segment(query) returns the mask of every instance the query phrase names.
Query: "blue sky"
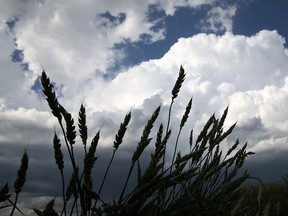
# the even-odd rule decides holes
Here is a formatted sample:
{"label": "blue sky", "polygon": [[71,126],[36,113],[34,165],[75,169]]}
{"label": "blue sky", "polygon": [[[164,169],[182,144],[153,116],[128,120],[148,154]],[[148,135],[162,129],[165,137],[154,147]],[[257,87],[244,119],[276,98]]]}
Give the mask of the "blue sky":
{"label": "blue sky", "polygon": [[287,1],[283,0],[272,1],[266,0],[261,1],[250,1],[250,3],[242,4],[242,8],[240,6],[234,19],[234,34],[243,34],[248,36],[252,35],[256,33],[262,29],[274,30],[276,29],[283,37],[287,38],[288,34],[287,28],[285,28],[285,21],[287,18],[287,14],[285,11],[288,6]]}
{"label": "blue sky", "polygon": [[[179,97],[174,106],[172,126],[176,128],[188,100],[193,96],[193,105],[191,119],[183,133],[182,143],[191,127],[195,128],[195,133],[199,132],[211,114],[220,115],[228,104],[229,108],[226,127],[237,122],[234,134],[223,144],[223,150],[227,149],[235,139],[240,138],[241,143],[248,142],[248,149],[257,153],[246,164],[253,174],[266,180],[275,180],[288,173],[287,167],[288,141],[288,114],[286,109],[288,101],[288,57],[287,42],[288,38],[287,19],[288,2],[284,0],[233,0],[229,1],[211,0],[168,1],[164,0],[139,1],[129,0],[124,2],[103,0],[93,1],[34,1],[0,0],[0,71],[1,75],[0,86],[0,165],[1,169],[0,184],[7,181],[13,182],[23,149],[27,147],[32,162],[30,168],[35,171],[56,172],[51,145],[54,129],[60,133],[59,128],[40,92],[39,76],[43,66],[53,82],[60,102],[77,118],[77,113],[81,103],[86,104],[90,137],[100,129],[102,138],[99,148],[105,153],[102,160],[108,159],[116,131],[125,114],[132,108],[132,124],[118,160],[119,169],[128,163],[133,147],[140,135],[143,126],[155,108],[162,104],[162,112],[158,122],[165,122],[167,109],[170,102],[170,92],[177,77],[181,63],[186,71],[186,79]],[[32,174],[27,178],[32,181],[27,186],[27,197],[36,192],[44,196],[58,179],[54,178],[48,182],[43,172],[37,176]],[[184,153],[188,147],[179,145]],[[173,152],[171,146],[167,152]]]}
{"label": "blue sky", "polygon": [[[185,8],[180,8],[175,12],[174,16],[169,16],[165,18],[165,22],[161,22],[161,25],[165,25],[166,31],[165,39],[153,43],[153,45],[145,43],[141,41],[133,44],[127,44],[124,47],[127,53],[127,57],[121,63],[129,65],[137,64],[143,61],[156,58],[161,58],[180,37],[190,37],[196,34],[203,32],[197,24],[205,15],[209,9],[209,7],[205,7],[201,10],[197,10],[183,7]],[[279,34],[286,38],[288,37],[288,30],[286,27],[285,22],[288,16],[286,11],[288,4],[285,0],[272,1],[268,0],[253,0],[251,1],[238,1],[237,8],[237,12],[233,18],[233,33],[248,36],[254,35],[262,29],[273,30],[277,30]],[[166,16],[162,13],[156,12],[157,17]],[[207,32],[215,33],[209,29]],[[155,16],[155,11],[153,15]],[[220,31],[219,33],[224,33]]]}

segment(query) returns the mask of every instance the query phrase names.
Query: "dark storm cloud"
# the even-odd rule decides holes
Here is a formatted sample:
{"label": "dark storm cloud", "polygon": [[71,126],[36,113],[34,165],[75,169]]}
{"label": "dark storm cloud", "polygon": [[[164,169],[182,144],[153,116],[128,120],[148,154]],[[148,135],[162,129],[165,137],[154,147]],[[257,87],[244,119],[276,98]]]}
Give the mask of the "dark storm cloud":
{"label": "dark storm cloud", "polygon": [[276,181],[280,181],[283,176],[288,174],[288,149],[279,151],[270,149],[264,152],[258,153],[256,151],[256,154],[251,156],[246,162],[246,167],[251,174],[251,176],[259,178],[265,182]]}
{"label": "dark storm cloud", "polygon": [[260,117],[252,117],[251,119],[247,119],[243,124],[239,125],[237,124],[232,135],[229,137],[228,138],[229,141],[236,140],[234,139],[240,138],[242,142],[247,142],[249,139],[248,147],[251,146],[253,146],[261,140],[263,139],[267,139],[267,137],[271,136],[271,135],[267,129],[265,127],[262,122]]}
{"label": "dark storm cloud", "polygon": [[[18,143],[5,143],[1,142],[1,158],[0,167],[4,168],[6,169],[2,169],[0,176],[1,182],[1,186],[8,181],[12,192],[13,190],[13,185],[17,175],[17,171],[20,166],[21,158],[23,154],[25,149],[26,149],[29,159],[29,166],[25,183],[24,190],[26,192],[38,194],[47,193],[45,194],[50,195],[59,189],[55,186],[60,184],[54,184],[55,180],[54,176],[59,173],[52,171],[57,168],[54,163],[53,146],[50,147],[42,143],[38,145],[29,146],[24,149],[22,145]],[[9,156],[6,152],[14,152]]]}
{"label": "dark storm cloud", "polygon": [[[273,181],[280,180],[282,176],[288,174],[288,151],[287,135],[284,131],[278,130],[274,130],[272,131],[268,130],[262,122],[260,117],[255,117],[245,121],[245,123],[240,125],[236,125],[234,132],[228,137],[229,143],[239,138],[241,143],[247,142],[248,150],[256,153],[247,159],[245,167],[246,167],[253,177],[261,178],[264,181]],[[287,146],[286,149],[280,146]]]}
{"label": "dark storm cloud", "polygon": [[[12,124],[9,131],[6,124],[2,124],[2,131],[6,131],[6,136],[12,137],[13,133],[16,134],[20,131],[30,137],[30,143],[24,144],[21,142],[7,142],[1,141],[0,167],[3,167],[0,176],[2,186],[8,181],[12,192],[17,171],[20,165],[21,157],[26,148],[29,158],[29,168],[27,174],[27,179],[23,192],[34,194],[37,196],[61,196],[61,178],[60,173],[55,163],[53,146],[52,142],[53,138],[53,129],[46,126],[42,126],[41,122],[28,122],[28,125],[19,120],[17,124]],[[136,149],[145,125],[152,114],[159,104],[152,96],[152,100],[146,100],[143,107],[151,107],[144,112],[144,109],[132,109],[132,119],[123,142],[118,149],[107,178],[103,190],[103,198],[108,200],[117,199],[125,182],[131,162],[132,155]],[[104,112],[102,113],[93,113],[93,125],[88,125],[90,136],[88,140],[87,148],[89,148],[91,140],[96,131],[100,129],[100,139],[96,153],[97,159],[92,173],[95,191],[98,191],[113,151],[113,141],[120,124],[124,117],[113,118],[113,113]],[[64,171],[66,182],[68,182],[72,172],[71,164],[69,158],[61,131],[58,126],[54,126],[56,132],[62,143],[62,150],[64,154],[65,164],[65,171]],[[157,129],[161,120],[160,118],[152,132],[150,137],[155,138],[151,141],[151,145],[143,154],[140,159],[141,167],[144,169],[147,165],[154,145]],[[83,168],[84,149],[79,139],[74,146],[76,164]],[[133,174],[127,190],[128,193],[135,185],[135,175]]]}
{"label": "dark storm cloud", "polygon": [[[53,146],[40,145],[27,147],[27,152],[29,159],[29,166],[24,187],[22,192],[34,194],[36,196],[49,196],[54,197],[61,196],[62,191],[61,176],[54,159],[54,155]],[[119,198],[120,194],[125,182],[131,163],[131,159],[137,145],[133,146],[120,146],[116,154],[102,191],[103,199],[108,201]],[[17,175],[17,171],[20,165],[23,151],[18,143],[1,144],[0,165],[1,169],[0,178],[2,187],[5,183],[9,183],[10,188],[10,192],[13,192],[13,185]],[[110,159],[111,158],[113,147],[108,148],[98,147],[96,154],[97,158],[92,174],[94,186],[94,190],[98,192],[100,186]],[[72,173],[72,167],[64,145],[62,145],[62,150],[64,152],[65,164],[64,172],[67,186]],[[76,162],[82,171],[83,165],[83,157],[84,151],[82,147],[79,146],[74,149]],[[143,170],[147,166],[150,155],[150,152],[145,152],[140,159]],[[135,173],[133,173],[127,192],[135,186]],[[1,149],[7,149],[4,151]]]}

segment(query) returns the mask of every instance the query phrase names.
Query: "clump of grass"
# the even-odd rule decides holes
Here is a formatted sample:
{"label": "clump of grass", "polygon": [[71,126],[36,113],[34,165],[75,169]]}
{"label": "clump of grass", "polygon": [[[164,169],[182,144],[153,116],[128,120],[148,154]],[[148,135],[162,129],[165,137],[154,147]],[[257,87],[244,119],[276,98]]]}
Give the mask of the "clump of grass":
{"label": "clump of grass", "polygon": [[288,215],[288,199],[287,201],[288,191],[287,176],[283,176],[282,181],[269,182],[263,183],[260,179],[260,184],[249,184],[241,187],[240,192],[240,198],[234,206],[231,212],[231,216],[244,215],[244,214],[249,215],[264,216],[268,216],[273,215],[277,216]]}
{"label": "clump of grass", "polygon": [[[192,106],[192,99],[189,100],[181,119],[175,143],[169,142],[173,131],[170,127],[170,123],[172,116],[172,107],[177,98],[185,79],[185,70],[181,65],[179,74],[171,93],[171,101],[167,117],[166,129],[164,132],[164,125],[160,122],[156,136],[151,134],[161,111],[161,106],[157,107],[147,122],[134,152],[131,157],[131,163],[127,170],[127,176],[118,199],[112,202],[102,199],[101,194],[111,166],[118,150],[123,142],[133,111],[129,111],[120,125],[112,145],[112,155],[105,171],[99,188],[95,189],[92,178],[93,167],[97,165],[97,145],[101,142],[100,131],[97,132],[89,146],[87,141],[89,136],[87,131],[85,106],[81,104],[79,111],[78,128],[82,144],[84,148],[84,155],[83,166],[76,165],[74,154],[74,145],[77,145],[76,140],[77,135],[75,123],[71,114],[59,102],[44,69],[41,76],[43,91],[52,113],[58,120],[72,167],[70,181],[66,184],[64,176],[64,160],[60,138],[54,133],[53,145],[56,164],[61,174],[63,203],[62,211],[57,213],[54,209],[54,199],[49,202],[43,210],[33,209],[37,215],[79,215],[83,216],[110,215],[185,215],[224,215],[224,212],[230,212],[233,206],[240,198],[239,191],[242,185],[250,176],[248,172],[239,173],[247,157],[254,153],[246,151],[246,143],[241,149],[239,139],[234,143],[226,153],[221,150],[221,142],[234,131],[235,124],[225,131],[223,127],[228,111],[228,106],[224,111],[221,117],[217,118],[214,114],[210,117],[195,141],[193,139],[193,128],[187,140],[187,144],[190,148],[189,152],[183,153],[178,151],[178,146],[182,130],[185,126],[190,114]],[[28,165],[28,158],[25,151],[15,184],[16,200],[11,204],[13,208],[11,216],[16,208],[17,198],[23,186]],[[151,154],[151,158],[145,170],[141,170],[140,157],[153,140],[155,149]],[[0,190],[0,202],[10,200],[8,185],[7,184]],[[137,174],[137,182],[132,190],[127,191],[127,185],[132,176],[134,170]],[[171,161],[166,161],[165,156],[168,145],[174,145],[174,151]],[[152,137],[156,137],[155,142]]]}

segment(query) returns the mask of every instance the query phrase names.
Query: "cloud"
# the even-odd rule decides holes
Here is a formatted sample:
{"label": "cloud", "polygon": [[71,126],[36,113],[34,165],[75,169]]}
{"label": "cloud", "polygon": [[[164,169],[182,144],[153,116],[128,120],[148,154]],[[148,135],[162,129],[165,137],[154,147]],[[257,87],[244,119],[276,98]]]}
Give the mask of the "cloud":
{"label": "cloud", "polygon": [[[79,73],[83,74],[97,69],[104,72],[107,67],[113,63],[113,59],[116,58],[113,48],[114,44],[122,43],[126,41],[133,42],[139,41],[143,35],[148,35],[151,42],[164,38],[165,29],[159,29],[155,30],[153,27],[157,22],[151,22],[147,19],[150,4],[144,1],[140,3],[132,1],[126,2],[126,6],[122,4],[108,1],[97,2],[89,1],[85,3],[80,3],[76,1],[64,2],[60,4],[55,2],[38,2],[25,7],[30,12],[28,13],[24,10],[18,12],[21,16],[14,31],[18,47],[24,50],[25,59],[29,62],[32,70],[40,69],[37,59],[37,56],[44,65],[55,65],[63,67],[67,74],[70,68],[78,69],[77,65],[81,62],[85,67],[79,68]],[[179,6],[185,6],[189,5],[194,6],[204,4],[208,4],[204,1],[200,1],[196,4],[186,3],[174,3],[168,7],[164,3],[155,1],[155,5],[159,5],[159,10],[175,10]],[[71,66],[66,69],[70,64]]]}
{"label": "cloud", "polygon": [[[287,150],[287,135],[288,125],[285,105],[288,101],[287,89],[287,76],[285,79],[285,84],[281,87],[276,87],[275,85],[267,86],[260,90],[242,92],[232,94],[229,99],[231,102],[238,101],[232,105],[230,110],[232,114],[231,117],[238,120],[241,125],[237,130],[237,134],[241,137],[249,137],[249,145],[251,146],[251,150],[259,153],[271,150],[271,156],[275,150],[280,151]],[[240,112],[240,110],[245,110],[245,112]]]}
{"label": "cloud", "polygon": [[[288,163],[287,154],[288,153],[287,149],[283,150],[278,150],[275,148],[260,152],[255,154],[258,154],[248,159],[246,162],[245,169],[246,167],[251,174],[252,172],[252,176],[258,177],[267,182],[272,181],[276,182],[275,181],[279,182],[281,176],[282,177],[286,175],[287,175],[287,167],[282,165]],[[283,141],[287,144],[287,140],[283,140],[279,140],[279,142],[283,143]]]}
{"label": "cloud", "polygon": [[163,8],[166,14],[171,16],[174,15],[175,11],[180,7],[186,7],[195,8],[199,7],[203,5],[213,5],[213,3],[217,1],[213,0],[186,0],[172,1],[158,0],[160,1],[155,1],[156,4],[156,2],[161,6],[159,7]]}
{"label": "cloud", "polygon": [[[0,129],[1,131],[0,142],[13,143],[21,143],[25,145],[33,144],[41,142],[44,138],[45,140],[49,139],[53,131],[53,127],[58,123],[54,119],[49,112],[42,112],[35,109],[29,109],[19,108],[15,110],[11,109],[1,110],[0,115],[1,126]],[[47,130],[50,131],[50,135],[46,136]],[[45,124],[42,123],[45,122]]]}
{"label": "cloud", "polygon": [[235,16],[237,9],[236,5],[231,5],[233,6],[223,7],[218,6],[212,8],[208,11],[206,19],[202,19],[199,24],[202,31],[206,32],[210,32],[211,31],[216,33],[228,31],[228,32],[232,32],[233,28],[233,22],[232,18]]}
{"label": "cloud", "polygon": [[[287,122],[288,116],[285,115],[285,106],[287,98],[287,50],[285,46],[285,40],[275,31],[268,31],[264,30],[253,36],[248,37],[227,33],[222,36],[218,36],[214,34],[199,34],[192,37],[179,39],[161,59],[144,62],[117,75],[111,82],[100,79],[91,80],[84,88],[85,96],[85,102],[89,111],[98,115],[103,115],[104,111],[107,112],[105,119],[112,122],[116,120],[120,122],[125,114],[130,108],[147,110],[144,115],[135,110],[135,117],[139,118],[142,116],[147,118],[159,104],[167,111],[173,84],[177,77],[180,63],[184,65],[187,75],[178,102],[174,104],[175,129],[190,97],[194,98],[192,122],[189,126],[194,127],[199,131],[209,116],[216,111],[220,115],[223,109],[229,105],[230,109],[227,121],[227,127],[237,121],[237,127],[234,138],[239,137],[244,142],[248,141],[250,149],[257,152],[273,148],[287,149],[285,142],[279,143],[286,135],[288,127]],[[63,98],[65,103],[69,105],[70,98]],[[141,129],[142,122],[132,127]],[[166,117],[163,113],[160,120],[164,122]]]}
{"label": "cloud", "polygon": [[[143,119],[148,119],[153,110],[161,104],[166,111],[170,98],[170,92],[177,77],[180,63],[182,63],[187,73],[181,94],[179,96],[179,104],[175,103],[173,115],[179,120],[190,97],[194,97],[193,114],[191,126],[200,129],[209,116],[216,111],[220,114],[223,109],[229,104],[230,108],[227,125],[238,122],[239,134],[246,134],[250,131],[249,126],[254,125],[255,135],[258,131],[258,140],[254,140],[253,137],[243,136],[244,141],[251,141],[249,145],[255,151],[263,149],[278,147],[271,139],[272,133],[275,140],[284,136],[287,129],[287,118],[284,105],[287,98],[287,50],[284,45],[286,41],[275,31],[268,31],[264,30],[253,36],[248,37],[227,33],[222,36],[211,34],[199,34],[192,37],[179,39],[161,59],[151,60],[130,68],[117,75],[112,81],[105,80],[101,77],[97,77],[86,82],[84,86],[77,84],[81,90],[77,95],[71,85],[63,86],[62,95],[58,100],[76,116],[82,99],[87,108],[87,114],[93,117],[88,119],[92,134],[101,128],[106,128],[104,135],[108,137],[106,143],[112,142],[118,126],[127,112],[132,108],[136,111],[135,118],[143,117]],[[28,125],[34,124],[36,128],[42,128],[28,120],[32,115],[41,122],[45,112],[41,114],[37,110],[23,109],[24,108],[11,110],[3,107],[2,115],[10,125],[12,121],[8,117],[23,116]],[[20,124],[12,127],[11,133],[19,131]],[[140,129],[143,124],[143,120],[132,127]],[[41,104],[41,110],[48,110],[43,108],[46,104]],[[262,141],[269,144],[257,145]],[[48,118],[50,113],[46,113],[44,118]],[[69,90],[75,93],[75,95],[69,94]],[[161,120],[165,122],[165,114]],[[283,143],[280,148],[286,148]],[[49,124],[50,129],[53,124]],[[5,132],[5,137],[9,134]],[[51,79],[57,82],[57,79]]]}
{"label": "cloud", "polygon": [[[18,108],[14,101],[23,102],[22,106],[31,108],[30,104],[35,104],[40,110],[41,104],[37,104],[37,95],[30,91],[32,86],[37,84],[37,78],[42,69],[41,63],[53,80],[57,80],[59,93],[69,97],[79,93],[84,97],[83,89],[87,83],[106,74],[109,78],[110,69],[115,67],[125,56],[125,50],[118,47],[139,42],[152,43],[165,38],[166,29],[163,23],[167,15],[172,16],[179,7],[197,8],[202,5],[210,5],[215,1],[179,1],[171,3],[164,1],[141,2],[129,1],[124,4],[110,1],[88,1],[84,2],[70,1],[55,2],[51,1],[29,1],[23,2],[11,1],[2,8],[1,18],[1,33],[3,41],[7,41],[5,51],[1,50],[5,56],[5,64],[10,66],[5,67],[12,76],[6,81],[7,90],[1,93],[3,100],[13,102],[5,104],[13,108]],[[10,83],[18,82],[22,89],[15,89],[14,95],[7,96]],[[11,56],[16,50],[21,52],[22,57],[20,62],[11,63]],[[20,76],[19,71],[23,70],[25,64],[25,71]],[[100,86],[107,83],[99,81]],[[27,101],[20,100],[25,97]],[[163,11],[165,15],[160,15]]]}
{"label": "cloud", "polygon": [[35,81],[35,78],[29,72],[24,69],[27,65],[21,61],[22,55],[23,54],[21,50],[15,49],[15,37],[11,31],[14,31],[8,28],[13,28],[18,19],[7,20],[11,23],[4,26],[0,26],[0,39],[2,44],[2,48],[0,51],[0,60],[1,68],[0,73],[5,79],[1,82],[0,89],[0,99],[1,103],[0,105],[0,109],[4,109],[8,107],[13,108],[18,108],[20,104],[28,108],[39,107],[38,98],[34,91],[31,90],[31,87]]}

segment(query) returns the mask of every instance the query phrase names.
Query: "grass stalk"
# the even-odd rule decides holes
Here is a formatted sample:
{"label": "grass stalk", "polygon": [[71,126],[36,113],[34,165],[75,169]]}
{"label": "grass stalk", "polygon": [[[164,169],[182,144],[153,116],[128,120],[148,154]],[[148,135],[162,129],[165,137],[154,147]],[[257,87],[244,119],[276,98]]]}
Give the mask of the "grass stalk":
{"label": "grass stalk", "polygon": [[[167,134],[169,130],[170,126],[171,117],[172,109],[173,104],[178,95],[179,92],[185,79],[185,71],[181,64],[179,72],[178,77],[175,83],[171,93],[172,97],[171,98],[171,102],[169,108],[167,120],[166,133]],[[166,153],[166,149],[165,149],[163,157],[163,162],[165,162]],[[163,166],[162,172],[164,171],[164,167]]]}
{"label": "grass stalk", "polygon": [[[186,108],[185,112],[180,123],[180,127],[177,135],[176,142],[174,148],[174,150],[171,164],[173,165],[174,163],[175,158],[178,145],[180,135],[183,128],[189,116],[190,111],[192,106],[192,100],[191,98],[186,107]],[[170,174],[172,171],[172,167],[174,166],[171,166]]]}
{"label": "grass stalk", "polygon": [[88,135],[88,131],[86,123],[86,112],[85,108],[83,104],[82,103],[79,111],[79,113],[78,124],[80,136],[82,141],[82,143],[84,147],[84,151],[85,155],[87,154],[87,150],[86,148]]}
{"label": "grass stalk", "polygon": [[[98,194],[100,196],[103,186],[107,176],[108,172],[110,169],[112,162],[114,159],[115,154],[120,145],[122,144],[124,136],[131,118],[131,109],[130,111],[125,117],[123,123],[120,124],[120,127],[117,134],[116,133],[115,138],[113,146],[113,152],[107,168],[106,168],[104,176],[99,189]],[[96,205],[96,202],[95,203]],[[95,208],[95,205],[94,206]]]}
{"label": "grass stalk", "polygon": [[61,174],[62,188],[63,207],[64,215],[66,216],[66,208],[65,191],[65,185],[63,169],[64,167],[64,162],[63,155],[61,149],[61,145],[60,141],[57,136],[55,130],[54,132],[54,136],[53,143],[55,159],[56,163]]}
{"label": "grass stalk", "polygon": [[27,154],[26,149],[21,159],[20,169],[19,167],[16,180],[14,184],[15,195],[16,193],[15,199],[13,205],[13,207],[11,211],[10,216],[12,216],[16,208],[17,203],[19,195],[19,194],[22,190],[23,187],[26,180],[26,174],[27,172],[29,159]]}
{"label": "grass stalk", "polygon": [[[58,120],[73,169],[73,174],[65,194],[64,164],[63,155],[61,151],[61,143],[55,133],[53,142],[55,153],[55,160],[61,174],[63,203],[62,214],[67,215],[95,216],[102,215],[146,215],[144,211],[149,211],[151,215],[179,215],[210,215],[206,212],[218,214],[215,205],[224,206],[223,209],[229,209],[226,198],[233,202],[232,198],[239,187],[249,176],[246,172],[239,177],[237,175],[245,160],[252,152],[246,152],[246,144],[232,156],[228,158],[235,150],[239,143],[238,139],[223,157],[220,144],[233,130],[235,125],[231,126],[227,131],[223,132],[223,127],[228,111],[228,106],[224,111],[220,119],[216,119],[214,113],[208,120],[194,143],[193,142],[193,129],[191,129],[190,136],[188,141],[190,146],[188,153],[184,154],[177,153],[183,128],[187,121],[192,107],[192,99],[189,100],[181,120],[174,147],[171,164],[165,167],[165,159],[168,141],[171,134],[170,126],[172,117],[173,106],[185,79],[185,71],[181,65],[178,77],[172,90],[172,95],[167,116],[166,132],[161,123],[158,130],[155,143],[155,149],[147,166],[140,166],[141,156],[153,138],[150,134],[159,115],[161,107],[159,106],[153,113],[144,128],[137,146],[132,156],[130,166],[121,192],[117,202],[107,203],[101,199],[101,193],[115,157],[117,150],[123,141],[131,116],[131,111],[127,113],[114,139],[112,154],[105,171],[97,193],[93,191],[92,170],[97,159],[95,155],[100,135],[100,131],[95,135],[88,150],[87,144],[88,132],[86,121],[86,110],[82,103],[79,111],[78,122],[79,133],[84,149],[83,169],[79,173],[79,168],[76,164],[74,154],[74,145],[76,141],[76,132],[73,117],[58,101],[51,82],[43,69],[41,80],[44,94],[53,114]],[[134,169],[136,161],[138,166],[138,180],[133,190],[129,192],[126,191]],[[53,208],[54,200],[50,200],[43,211],[34,210],[40,214],[57,214]],[[262,207],[265,214],[273,210],[272,204],[263,203]],[[17,208],[17,204],[19,192],[15,190],[16,194],[15,200],[11,203],[13,207],[11,216]],[[1,199],[7,200],[8,192],[1,189]],[[74,199],[68,211],[68,203],[73,193]],[[142,172],[143,167],[147,168]]]}

